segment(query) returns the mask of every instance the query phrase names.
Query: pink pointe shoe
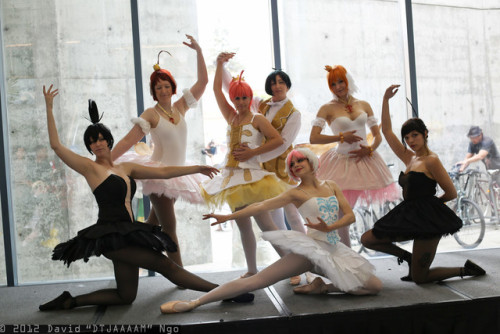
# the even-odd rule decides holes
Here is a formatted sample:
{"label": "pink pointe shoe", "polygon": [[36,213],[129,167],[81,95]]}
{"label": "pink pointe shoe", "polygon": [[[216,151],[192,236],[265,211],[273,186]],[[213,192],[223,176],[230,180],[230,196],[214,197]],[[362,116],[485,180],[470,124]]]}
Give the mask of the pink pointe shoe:
{"label": "pink pointe shoe", "polygon": [[199,306],[200,302],[199,300],[195,300],[191,301],[173,301],[162,304],[160,308],[162,313],[165,314],[181,313],[190,311],[198,306]]}

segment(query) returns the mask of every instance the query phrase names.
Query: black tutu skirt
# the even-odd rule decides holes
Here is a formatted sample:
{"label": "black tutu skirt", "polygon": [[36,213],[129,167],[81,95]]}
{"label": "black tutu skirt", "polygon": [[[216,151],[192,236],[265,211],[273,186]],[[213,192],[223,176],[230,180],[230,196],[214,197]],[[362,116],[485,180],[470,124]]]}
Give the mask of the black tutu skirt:
{"label": "black tutu skirt", "polygon": [[65,242],[58,244],[53,251],[52,260],[60,260],[69,266],[72,262],[82,259],[87,262],[91,256],[99,256],[106,252],[132,246],[142,247],[159,252],[167,251],[172,252],[177,251],[177,245],[168,235],[161,231],[161,227],[138,222],[99,222],[78,232],[77,236]]}
{"label": "black tutu skirt", "polygon": [[372,231],[376,238],[387,238],[394,239],[400,237],[404,237],[410,239],[430,239],[455,233],[462,227],[462,220],[447,206],[439,199],[434,196],[427,197],[408,200],[403,201],[382,218],[375,223]]}

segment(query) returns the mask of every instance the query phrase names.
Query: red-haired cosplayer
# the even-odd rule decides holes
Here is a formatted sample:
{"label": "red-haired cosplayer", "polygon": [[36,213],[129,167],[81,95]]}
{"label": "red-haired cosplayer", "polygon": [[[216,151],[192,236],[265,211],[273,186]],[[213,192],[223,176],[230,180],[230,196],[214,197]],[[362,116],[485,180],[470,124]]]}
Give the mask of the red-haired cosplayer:
{"label": "red-haired cosplayer", "polygon": [[294,293],[309,294],[325,294],[331,292],[344,292],[355,295],[377,294],[382,289],[382,283],[373,273],[375,268],[362,256],[339,242],[338,227],[347,226],[355,220],[354,215],[341,190],[333,181],[321,181],[315,176],[318,163],[316,155],[307,148],[299,148],[288,154],[286,166],[290,176],[300,181],[299,185],[274,198],[252,205],[228,215],[207,214],[204,219],[215,218],[215,225],[231,219],[239,219],[284,206],[290,203],[297,207],[303,218],[308,221],[306,234],[300,232],[280,230],[263,232],[263,238],[289,253],[252,277],[232,281],[222,285],[198,299],[190,301],[174,301],[163,304],[160,309],[164,313],[175,313],[189,311],[199,306],[269,286],[285,278],[311,271],[329,278],[332,282],[326,285],[319,276],[312,283],[294,288]]}
{"label": "red-haired cosplayer", "polygon": [[[328,85],[334,96],[332,100],[322,106],[318,112],[311,131],[310,140],[311,144],[323,144],[338,142],[337,146],[324,153],[320,158],[320,166],[317,174],[319,179],[326,180],[334,180],[342,190],[352,208],[359,198],[373,202],[398,199],[400,192],[386,164],[376,150],[382,140],[377,121],[370,105],[366,102],[355,98],[352,94],[358,90],[352,78],[343,66],[337,65],[333,67],[326,66]],[[338,231],[342,242],[350,246],[348,226]],[[366,137],[366,125],[370,130],[374,139],[372,145],[368,144]],[[320,134],[327,124],[331,127],[333,135]]]}
{"label": "red-haired cosplayer", "polygon": [[[250,204],[277,196],[286,189],[286,184],[277,178],[275,173],[267,171],[261,167],[257,157],[261,154],[274,149],[282,144],[283,140],[277,131],[262,114],[253,114],[250,109],[253,93],[249,85],[240,76],[231,82],[229,89],[229,96],[234,107],[229,104],[222,90],[222,80],[223,64],[233,57],[233,53],[220,53],[217,59],[217,67],[214,79],[214,93],[221,112],[228,124],[228,135],[227,142],[228,150],[221,175],[201,184],[202,194],[208,204],[215,208],[227,203],[232,211],[236,211]],[[249,276],[257,273],[256,256],[256,243],[249,217],[235,220],[239,228],[248,268],[248,272],[244,276]],[[265,231],[277,229],[267,211],[254,215],[255,219],[261,230]],[[252,151],[253,157],[245,161],[239,161],[234,158],[233,153],[244,142]]]}
{"label": "red-haired cosplayer", "polygon": [[[186,35],[190,42],[183,43],[197,52],[197,62],[198,78],[195,84],[189,89],[185,89],[181,98],[172,103],[172,96],[176,94],[177,84],[171,73],[156,64],[150,78],[150,91],[153,98],[158,103],[153,107],[146,109],[139,118],[131,120],[135,125],[125,137],[120,140],[112,151],[113,159],[117,159],[150,132],[154,146],[153,155],[140,156],[130,151],[117,161],[131,161],[154,166],[158,165],[179,166],[185,165],[187,140],[187,125],[184,117],[189,108],[194,108],[201,97],[208,82],[208,76],[201,48],[195,39],[191,35]],[[156,225],[161,224],[163,230],[178,244],[178,239],[176,233],[176,219],[174,209],[175,200],[179,198],[192,203],[203,203],[198,184],[205,179],[195,176],[186,176],[167,180],[142,180],[144,194],[150,196],[153,208],[148,218],[148,223]],[[182,266],[182,261],[180,251],[168,254],[176,263]]]}

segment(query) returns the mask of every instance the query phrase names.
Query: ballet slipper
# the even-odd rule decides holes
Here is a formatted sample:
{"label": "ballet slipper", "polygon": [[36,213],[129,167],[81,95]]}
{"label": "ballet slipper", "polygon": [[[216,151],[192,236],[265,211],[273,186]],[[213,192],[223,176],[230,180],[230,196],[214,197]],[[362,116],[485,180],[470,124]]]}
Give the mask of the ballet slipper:
{"label": "ballet slipper", "polygon": [[312,283],[300,286],[293,289],[294,293],[301,294],[327,294],[328,292],[328,287],[320,277],[318,277],[314,279]]}
{"label": "ballet slipper", "polygon": [[300,274],[299,276],[294,276],[290,278],[290,285],[291,285],[295,286],[300,284],[301,280]]}
{"label": "ballet slipper", "polygon": [[199,306],[200,302],[199,300],[195,300],[191,301],[173,301],[162,304],[160,308],[162,313],[165,314],[181,313],[190,311],[198,306]]}
{"label": "ballet slipper", "polygon": [[314,279],[318,277],[318,276],[310,272],[306,272],[305,274],[306,280],[306,282],[310,284],[311,283],[315,280]]}
{"label": "ballet slipper", "polygon": [[76,301],[74,297],[67,291],[64,291],[61,295],[51,301],[41,305],[39,305],[39,310],[42,311],[56,310],[71,309],[75,307],[76,305]]}

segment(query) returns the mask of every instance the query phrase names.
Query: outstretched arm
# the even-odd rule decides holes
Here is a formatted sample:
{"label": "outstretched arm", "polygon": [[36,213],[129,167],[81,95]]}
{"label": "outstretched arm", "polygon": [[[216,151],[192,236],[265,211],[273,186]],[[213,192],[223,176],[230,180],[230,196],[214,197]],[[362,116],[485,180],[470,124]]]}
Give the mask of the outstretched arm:
{"label": "outstretched arm", "polygon": [[136,179],[167,179],[186,175],[200,173],[205,175],[211,178],[218,173],[219,173],[219,169],[209,166],[202,165],[184,166],[176,166],[154,167],[145,166],[133,163],[122,163],[120,165],[126,174]]}
{"label": "outstretched arm", "polygon": [[[184,41],[183,44],[189,47],[197,52],[197,80],[194,85],[189,89],[195,99],[199,100],[204,92],[206,87],[208,83],[208,75],[206,66],[201,47],[200,46],[193,36],[185,34],[190,41],[190,43]],[[189,108],[189,107],[183,96],[183,98],[176,102],[176,106],[180,112],[184,115]]]}
{"label": "outstretched arm", "polygon": [[276,197],[258,203],[254,203],[248,206],[243,209],[236,211],[231,214],[227,215],[213,214],[206,214],[202,216],[204,220],[212,218],[216,218],[216,221],[210,225],[215,225],[220,224],[226,221],[241,218],[253,216],[266,211],[275,209],[280,208],[288,204],[293,202],[293,198],[292,189],[283,193]]}
{"label": "outstretched arm", "polygon": [[116,160],[118,158],[131,148],[134,145],[140,141],[144,136],[144,134],[140,126],[136,124],[129,132],[126,136],[121,139],[114,147],[111,153],[112,155],[112,160]]}
{"label": "outstretched arm", "polygon": [[75,153],[62,144],[60,141],[53,113],[53,98],[59,94],[58,89],[53,89],[53,84],[47,90],[44,84],[43,89],[43,93],[45,98],[47,122],[50,146],[56,154],[64,163],[77,172],[87,177],[87,175],[91,168],[92,161]]}

